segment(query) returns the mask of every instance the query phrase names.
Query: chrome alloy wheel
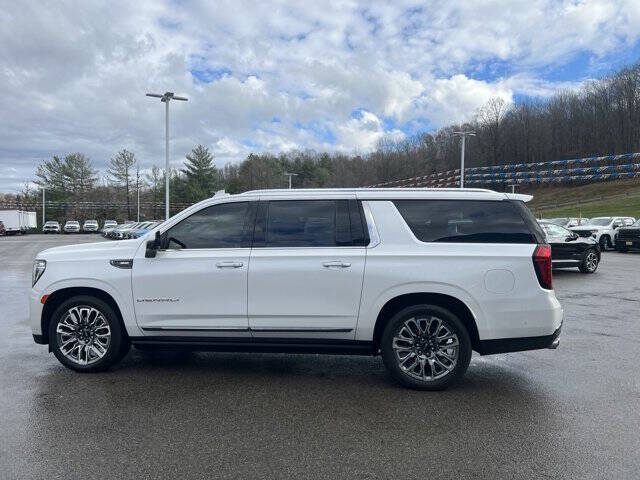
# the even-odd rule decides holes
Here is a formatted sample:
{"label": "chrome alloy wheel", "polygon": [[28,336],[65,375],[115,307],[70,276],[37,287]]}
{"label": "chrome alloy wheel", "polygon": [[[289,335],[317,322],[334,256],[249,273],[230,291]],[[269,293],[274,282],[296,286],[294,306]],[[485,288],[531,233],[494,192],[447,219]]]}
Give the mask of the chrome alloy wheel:
{"label": "chrome alloy wheel", "polygon": [[90,365],[102,359],[107,352],[111,341],[111,330],[109,324],[103,314],[95,308],[90,306],[75,306],[66,311],[56,327],[57,340],[60,351],[66,358],[79,365]]}
{"label": "chrome alloy wheel", "polygon": [[432,316],[426,316],[423,318],[413,317],[406,320],[394,337],[392,345],[399,367],[405,374],[417,380],[425,382],[435,381],[449,374],[456,366],[459,354],[459,340],[457,335],[439,318]]}
{"label": "chrome alloy wheel", "polygon": [[597,255],[595,252],[591,251],[586,255],[585,260],[585,265],[588,271],[591,272],[595,271],[597,267],[598,263]]}

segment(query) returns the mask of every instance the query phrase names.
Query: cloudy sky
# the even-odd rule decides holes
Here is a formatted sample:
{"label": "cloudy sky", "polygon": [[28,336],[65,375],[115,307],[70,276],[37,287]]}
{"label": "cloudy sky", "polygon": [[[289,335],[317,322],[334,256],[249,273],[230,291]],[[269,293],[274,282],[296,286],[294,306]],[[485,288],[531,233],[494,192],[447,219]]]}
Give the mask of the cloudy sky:
{"label": "cloudy sky", "polygon": [[300,149],[367,152],[384,136],[397,138],[471,118],[478,107],[497,95],[512,103],[526,97],[546,97],[559,88],[575,88],[587,79],[600,77],[640,58],[640,0],[587,0],[399,1],[388,2],[256,1],[56,1],[0,0],[0,192],[19,192],[42,159],[77,151],[87,153],[101,172],[118,149],[133,150],[144,168],[164,162],[164,111],[161,102],[144,97],[146,92],[172,91],[189,97],[189,103],[172,103],[172,162],[177,166],[196,143],[210,146],[219,165],[243,159],[249,152]]}

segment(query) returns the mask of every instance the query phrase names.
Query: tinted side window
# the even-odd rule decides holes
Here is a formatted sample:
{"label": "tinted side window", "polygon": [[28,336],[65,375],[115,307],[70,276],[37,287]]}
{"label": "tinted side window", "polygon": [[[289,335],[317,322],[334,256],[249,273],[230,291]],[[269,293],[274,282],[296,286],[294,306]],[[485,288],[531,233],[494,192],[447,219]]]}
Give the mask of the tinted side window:
{"label": "tinted side window", "polygon": [[174,249],[186,248],[191,249],[216,248],[238,248],[242,247],[249,206],[249,201],[214,205],[203,209],[193,214],[168,230],[167,235],[167,248]]}
{"label": "tinted side window", "polygon": [[[266,247],[332,247],[338,245],[336,237],[336,201],[332,200],[286,201],[269,201],[267,211],[267,223],[265,243]],[[341,237],[345,234],[341,231]]]}
{"label": "tinted side window", "polygon": [[400,213],[416,237],[420,240],[426,242],[489,243],[537,243],[536,239],[517,208],[512,202],[504,201],[443,200],[399,200],[394,202]]}

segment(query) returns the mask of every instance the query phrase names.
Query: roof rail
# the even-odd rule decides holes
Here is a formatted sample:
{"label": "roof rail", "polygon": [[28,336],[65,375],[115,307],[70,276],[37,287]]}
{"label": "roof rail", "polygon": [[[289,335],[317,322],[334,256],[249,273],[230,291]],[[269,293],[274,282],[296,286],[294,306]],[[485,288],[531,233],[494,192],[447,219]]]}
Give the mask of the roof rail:
{"label": "roof rail", "polygon": [[243,192],[242,195],[247,194],[274,193],[284,193],[288,194],[303,193],[313,193],[324,192],[328,193],[359,192],[387,192],[410,191],[424,191],[447,192],[477,192],[500,193],[489,189],[475,188],[442,188],[412,187],[378,188],[362,187],[357,187],[355,188],[315,188],[293,189],[260,189]]}

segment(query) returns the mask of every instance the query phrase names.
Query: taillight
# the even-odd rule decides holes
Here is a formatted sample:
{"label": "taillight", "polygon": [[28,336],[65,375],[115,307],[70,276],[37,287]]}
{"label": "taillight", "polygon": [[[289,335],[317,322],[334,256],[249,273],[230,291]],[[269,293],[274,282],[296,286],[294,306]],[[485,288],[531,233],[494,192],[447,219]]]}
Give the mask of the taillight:
{"label": "taillight", "polygon": [[546,244],[538,244],[534,251],[532,258],[538,280],[541,287],[545,289],[552,289],[552,258],[550,245]]}

